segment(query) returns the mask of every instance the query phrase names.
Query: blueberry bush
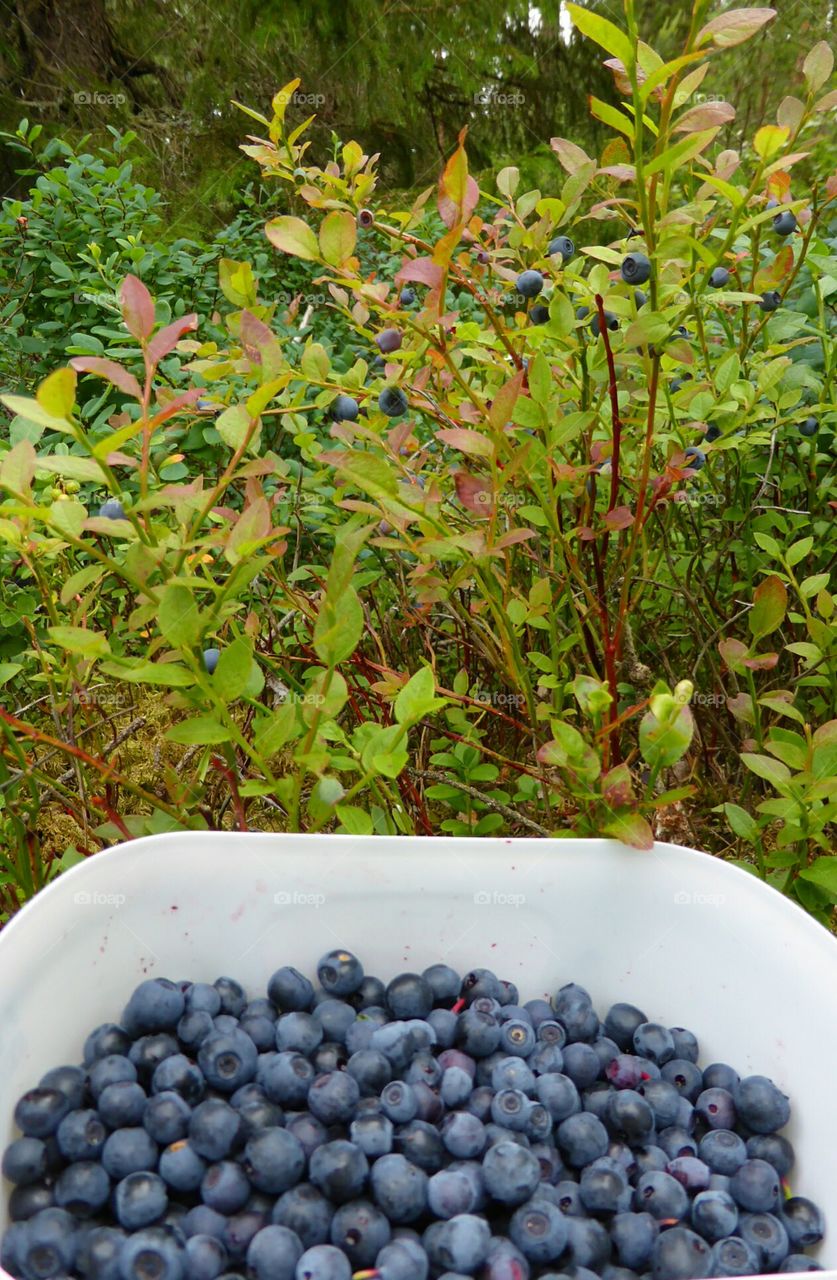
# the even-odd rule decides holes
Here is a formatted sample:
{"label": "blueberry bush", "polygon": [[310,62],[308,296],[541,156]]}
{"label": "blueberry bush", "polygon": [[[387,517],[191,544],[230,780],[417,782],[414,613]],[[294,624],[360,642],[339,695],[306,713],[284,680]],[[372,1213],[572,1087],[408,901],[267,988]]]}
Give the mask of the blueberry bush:
{"label": "blueberry bush", "polygon": [[[246,108],[253,133],[243,146],[280,213],[265,223],[270,269],[225,254],[211,316],[179,305],[135,262],[118,285],[120,316],[27,395],[3,395],[12,426],[0,463],[3,640],[0,874],[8,910],[68,862],[116,839],[188,826],[381,833],[608,835],[647,850],[655,837],[708,848],[753,870],[827,923],[837,900],[837,628],[834,597],[835,339],[837,173],[829,172],[833,57],[824,42],[811,49],[773,122],[725,147],[735,106],[705,94],[712,69],[772,21],[772,9],[737,9],[707,21],[698,1],[681,55],[665,63],[639,35],[632,0],[623,29],[579,5],[567,6],[578,31],[601,47],[621,105],[590,97],[590,112],[611,135],[598,157],[557,136],[549,190],[524,190],[514,166],[479,182],[469,170],[465,130],[437,181],[405,207],[377,197],[377,158],[350,141],[317,158],[302,126],[285,123],[296,80],[277,92],[270,116]],[[303,269],[329,323],[307,338],[278,322],[274,292]]]}

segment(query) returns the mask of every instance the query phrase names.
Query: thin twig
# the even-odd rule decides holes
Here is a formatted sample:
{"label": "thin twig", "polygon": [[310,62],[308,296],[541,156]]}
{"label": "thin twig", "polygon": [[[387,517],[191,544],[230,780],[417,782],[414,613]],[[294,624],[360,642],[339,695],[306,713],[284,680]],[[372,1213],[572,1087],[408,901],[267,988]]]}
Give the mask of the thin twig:
{"label": "thin twig", "polygon": [[478,800],[488,807],[504,816],[510,823],[523,825],[540,836],[547,837],[551,835],[550,831],[522,814],[499,802],[475,788],[456,779],[441,771],[433,769],[412,770],[413,776],[449,785]]}

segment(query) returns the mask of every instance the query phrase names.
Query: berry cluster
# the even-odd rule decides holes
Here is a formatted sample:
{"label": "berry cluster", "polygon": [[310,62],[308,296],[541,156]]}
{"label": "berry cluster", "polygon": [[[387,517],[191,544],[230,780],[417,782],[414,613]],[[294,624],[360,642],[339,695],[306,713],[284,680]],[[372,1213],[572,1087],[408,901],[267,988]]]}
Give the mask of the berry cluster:
{"label": "berry cluster", "polygon": [[217,1280],[465,1280],[635,1280],[673,1280],[823,1269],[802,1251],[824,1237],[823,1215],[810,1200],[785,1194],[794,1151],[780,1132],[791,1111],[787,1097],[765,1076],[741,1077],[727,1064],[698,1067],[698,1043],[692,1032],[651,1022],[634,1005],[616,1003],[601,1022],[585,989],[571,982],[547,1000],[520,1002],[516,987],[479,968],[462,977],[444,963],[384,982],[367,974],[353,954],[337,949],[322,958],[316,987],[295,968],[281,967],[269,980],[266,998],[250,1000],[237,982],[144,981],[132,994],[119,1024],[101,1025],[86,1038],[83,1066],[58,1066],[18,1100],[14,1117],[21,1134],[5,1151],[1,1171],[13,1185],[0,1265],[20,1280]]}

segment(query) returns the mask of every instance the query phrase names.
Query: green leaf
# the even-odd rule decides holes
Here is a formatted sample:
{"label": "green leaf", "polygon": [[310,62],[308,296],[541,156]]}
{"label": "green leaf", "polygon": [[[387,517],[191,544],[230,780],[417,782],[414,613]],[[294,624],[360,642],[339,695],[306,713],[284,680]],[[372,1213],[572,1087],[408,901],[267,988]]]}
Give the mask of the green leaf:
{"label": "green leaf", "polygon": [[338,834],[348,834],[366,836],[373,834],[373,824],[372,817],[365,811],[355,806],[337,804],[335,812],[342,826],[338,829]]}
{"label": "green leaf", "polygon": [[741,807],[732,803],[725,803],[723,808],[731,829],[740,838],[750,843],[755,843],[759,835],[758,825],[753,817]]}
{"label": "green leaf", "polygon": [[808,556],[814,545],[814,538],[811,536],[807,536],[794,543],[789,549],[786,556],[787,563],[791,568]]}
{"label": "green leaf", "polygon": [[446,704],[444,699],[437,699],[435,695],[436,689],[435,678],[432,670],[429,666],[425,666],[415,673],[397,695],[394,705],[395,718],[399,724],[413,724]]}
{"label": "green leaf", "polygon": [[103,478],[102,468],[94,458],[72,455],[46,455],[37,457],[36,470],[59,475],[65,478],[86,482],[101,483]]}
{"label": "green leaf", "polygon": [[14,676],[23,669],[22,664],[11,662],[0,662],[0,685],[4,685]]}
{"label": "green leaf", "polygon": [[834,67],[834,55],[831,48],[827,42],[821,40],[807,55],[803,64],[803,72],[808,89],[811,94],[816,93],[829,79]]}
{"label": "green leaf", "polygon": [[365,623],[363,609],[354,587],[348,586],[340,600],[336,602],[326,599],[322,602],[315,626],[313,639],[314,649],[320,660],[328,666],[333,667],[346,660],[354,651],[360,641]]}
{"label": "green leaf", "polygon": [[621,111],[591,95],[589,99],[589,106],[591,114],[597,119],[626,136],[633,142],[635,135],[634,125],[630,118]]}
{"label": "green leaf", "polygon": [[[753,536],[756,543],[771,556],[776,559],[782,559],[782,549],[779,543],[771,536],[763,532],[756,531]],[[813,538],[810,543],[813,544]]]}
{"label": "green leaf", "polygon": [[322,344],[315,342],[311,342],[306,347],[301,356],[300,367],[303,374],[314,382],[323,382],[328,379],[330,368],[330,362],[328,354]]}
{"label": "green leaf", "polygon": [[190,589],[184,585],[170,582],[163,591],[158,612],[158,622],[161,633],[173,647],[192,647],[199,641],[203,629],[196,601]]}
{"label": "green leaf", "polygon": [[649,176],[654,173],[659,172],[671,173],[704,150],[712,141],[718,133],[717,126],[688,135],[669,148],[660,155],[652,159],[644,168],[644,174]]}
{"label": "green leaf", "polygon": [[274,755],[293,739],[302,733],[304,725],[299,712],[301,707],[297,699],[288,699],[269,715],[260,718],[257,723],[254,736],[254,745],[258,753],[267,759]]}
{"label": "green leaf", "polygon": [[214,425],[224,443],[235,452],[241,448],[245,441],[252,421],[251,416],[245,405],[238,404],[228,407],[217,418]]}
{"label": "green leaf", "polygon": [[837,856],[823,856],[817,858],[809,868],[800,872],[801,877],[828,891],[831,896],[837,899]]}
{"label": "green leaf", "polygon": [[301,700],[303,721],[307,724],[313,723],[314,719],[334,719],[342,709],[348,699],[348,687],[345,680],[339,671],[324,669],[320,669],[314,676]]}
{"label": "green leaf", "polygon": [[265,228],[266,236],[274,246],[286,254],[310,261],[318,260],[320,253],[318,240],[313,230],[302,219],[292,216],[281,216],[268,223]]}
{"label": "green leaf", "polygon": [[195,684],[195,675],[182,665],[168,662],[153,662],[141,659],[113,659],[101,665],[101,672],[130,682],[171,687],[189,687]]}
{"label": "green leaf", "polygon": [[621,60],[627,70],[635,61],[635,49],[628,35],[602,15],[573,3],[567,3],[565,7],[575,27],[584,35],[591,39],[606,51]]}
{"label": "green leaf", "polygon": [[354,252],[357,235],[356,219],[348,211],[334,210],[326,215],[320,228],[319,243],[321,254],[325,261],[335,266],[341,266]]}
{"label": "green leaf", "polygon": [[642,850],[653,850],[654,839],[652,830],[646,819],[638,813],[626,813],[617,816],[603,827],[604,834],[611,836],[621,842]]}
{"label": "green leaf", "polygon": [[248,683],[251,665],[253,661],[252,642],[246,637],[238,637],[223,649],[210,681],[214,694],[224,702],[234,702],[244,693]]}
{"label": "green leaf", "polygon": [[742,753],[741,760],[749,770],[780,790],[789,781],[791,774],[787,766],[772,757],[760,754]]}
{"label": "green leaf", "polygon": [[761,582],[754,592],[753,606],[748,615],[748,623],[751,634],[757,640],[774,631],[782,624],[787,608],[787,591],[781,579],[775,575],[770,575]]}
{"label": "green leaf", "polygon": [[46,428],[66,434],[73,434],[73,428],[64,418],[56,416],[47,410],[34,399],[17,395],[2,395],[0,401],[13,413],[19,415],[28,422],[35,423]]}
{"label": "green leaf", "polygon": [[396,778],[407,764],[409,756],[403,742],[405,736],[403,727],[397,724],[385,727],[370,725],[361,757],[361,761],[365,772],[374,771],[390,778]]}
{"label": "green leaf", "polygon": [[209,716],[198,716],[186,720],[169,728],[165,735],[167,740],[184,745],[207,745],[223,743],[230,740],[232,732],[217,720]]}
{"label": "green leaf", "polygon": [[56,370],[41,383],[36,392],[38,404],[51,416],[60,419],[69,419],[74,409],[76,389],[76,374],[72,368],[65,367]]}
{"label": "green leaf", "polygon": [[683,705],[672,721],[660,721],[652,712],[648,712],[641,721],[639,731],[640,750],[645,761],[653,767],[669,767],[678,761],[686,753],[694,732],[694,723],[692,715],[688,707]]}
{"label": "green leaf", "polygon": [[86,658],[95,659],[110,653],[110,646],[107,638],[104,634],[83,628],[70,626],[53,626],[48,629],[48,634],[54,642],[67,651]]}

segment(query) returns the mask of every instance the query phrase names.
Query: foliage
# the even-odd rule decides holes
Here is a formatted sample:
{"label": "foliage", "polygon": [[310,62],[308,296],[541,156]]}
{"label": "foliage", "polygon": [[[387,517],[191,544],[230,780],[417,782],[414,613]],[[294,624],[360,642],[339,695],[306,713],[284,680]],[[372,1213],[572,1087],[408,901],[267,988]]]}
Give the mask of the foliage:
{"label": "foliage", "polygon": [[[10,394],[11,444],[0,460],[0,536],[6,555],[0,606],[18,622],[7,638],[2,676],[42,712],[1,710],[10,880],[21,897],[38,850],[24,836],[42,824],[28,779],[74,818],[81,853],[126,834],[226,825],[357,832],[608,834],[644,849],[665,836],[730,851],[712,813],[723,813],[760,871],[824,919],[837,896],[829,854],[837,781],[833,752],[837,641],[832,592],[835,423],[833,313],[837,260],[827,239],[837,179],[817,170],[816,155],[835,105],[829,50],[819,44],[806,59],[801,87],[739,151],[722,145],[731,104],[693,100],[711,66],[763,29],[772,10],[738,10],[708,21],[698,1],[681,55],[666,62],[639,39],[631,0],[624,31],[593,10],[568,6],[579,31],[604,49],[621,105],[593,96],[590,110],[612,137],[595,157],[567,138],[552,139],[557,173],[545,195],[508,164],[489,186],[471,175],[463,131],[437,182],[406,207],[380,194],[376,159],[352,141],[321,153],[287,111],[300,82],[282,88],[242,149],[259,167],[273,215],[265,228],[274,259],[224,256],[218,267],[218,317],[170,304],[130,270],[118,288],[122,327],[100,327],[97,342],[41,382],[34,399]],[[330,323],[302,342],[277,322],[275,284],[300,269],[321,294]],[[136,710],[143,691],[163,718],[151,780],[124,768],[115,723]],[[626,254],[648,255],[647,298],[623,278]],[[517,287],[522,270],[541,272],[545,288],[532,300]],[[805,272],[818,301],[813,314],[786,304],[799,298]],[[779,237],[772,200],[796,216],[797,230]],[[573,256],[547,251],[557,234],[580,238]],[[122,502],[124,520],[97,513],[104,497]],[[358,415],[335,412],[337,395],[354,399]],[[212,674],[201,654],[221,650]],[[729,283],[709,283],[722,265]]]}

